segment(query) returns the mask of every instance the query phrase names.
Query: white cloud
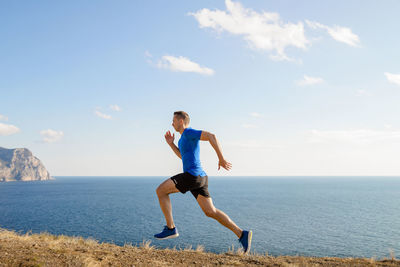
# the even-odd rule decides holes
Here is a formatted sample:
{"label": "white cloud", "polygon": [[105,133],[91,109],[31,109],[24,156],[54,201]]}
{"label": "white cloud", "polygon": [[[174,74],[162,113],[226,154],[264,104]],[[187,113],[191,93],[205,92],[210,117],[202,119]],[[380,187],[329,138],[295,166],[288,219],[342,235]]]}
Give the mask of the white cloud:
{"label": "white cloud", "polygon": [[1,114],[0,115],[0,120],[8,121],[8,117]]}
{"label": "white cloud", "polygon": [[109,106],[110,108],[111,109],[118,112],[122,110],[121,109],[118,105],[111,105]]}
{"label": "white cloud", "polygon": [[192,72],[201,74],[206,75],[213,75],[215,71],[211,69],[206,67],[203,67],[187,58],[181,56],[177,57],[166,55],[162,57],[162,59],[158,62],[157,67],[162,68],[168,69],[172,71],[185,72]]}
{"label": "white cloud", "polygon": [[259,127],[253,124],[242,124],[241,127],[246,128],[257,128]]}
{"label": "white cloud", "polygon": [[111,115],[105,114],[97,110],[95,110],[95,114],[99,117],[105,119],[110,119],[112,118]]}
{"label": "white cloud", "polygon": [[308,141],[311,143],[320,143],[339,142],[343,142],[357,144],[368,144],[376,142],[385,141],[400,141],[400,130],[388,130],[388,127],[387,130],[374,130],[366,129],[344,130],[339,130],[325,131],[317,130],[313,129],[308,132],[309,137]]}
{"label": "white cloud", "polygon": [[399,86],[400,86],[400,74],[394,74],[386,72],[384,74],[389,82],[390,82]]}
{"label": "white cloud", "polygon": [[250,116],[258,118],[263,116],[259,113],[255,112],[252,112],[248,114],[250,115]]}
{"label": "white cloud", "polygon": [[149,51],[146,50],[144,54],[145,56],[146,62],[151,65],[154,65],[152,61],[153,56],[152,55]]}
{"label": "white cloud", "polygon": [[295,81],[298,86],[305,86],[319,84],[324,82],[325,81],[321,78],[317,77],[312,77],[305,75],[304,76],[302,80]]}
{"label": "white cloud", "polygon": [[365,90],[360,89],[356,91],[356,95],[359,96],[369,96],[373,95],[369,92]]}
{"label": "white cloud", "polygon": [[339,26],[335,25],[332,27],[327,26],[317,22],[314,22],[306,20],[307,25],[311,28],[314,29],[323,29],[327,31],[330,36],[334,39],[339,42],[341,42],[354,47],[358,47],[360,43],[359,37],[355,34],[354,34],[350,28],[344,27]]}
{"label": "white cloud", "polygon": [[61,131],[57,131],[50,129],[46,129],[48,130],[42,130],[40,133],[43,139],[42,140],[47,143],[52,143],[60,140],[64,135],[65,134]]}
{"label": "white cloud", "polygon": [[292,60],[285,54],[285,49],[290,46],[302,49],[306,49],[309,42],[305,36],[303,22],[298,22],[297,24],[291,23],[284,23],[280,18],[279,13],[262,12],[258,13],[250,9],[245,8],[238,2],[233,2],[230,0],[225,0],[226,11],[220,10],[210,10],[205,8],[194,13],[188,13],[198,20],[200,28],[211,28],[219,32],[226,31],[233,34],[242,36],[247,41],[251,48],[265,51],[276,52],[269,56],[275,60]]}
{"label": "white cloud", "polygon": [[20,129],[17,127],[13,125],[0,123],[0,135],[5,136],[14,134],[20,132]]}
{"label": "white cloud", "polygon": [[390,124],[384,124],[384,127],[387,129],[391,129],[394,127]]}

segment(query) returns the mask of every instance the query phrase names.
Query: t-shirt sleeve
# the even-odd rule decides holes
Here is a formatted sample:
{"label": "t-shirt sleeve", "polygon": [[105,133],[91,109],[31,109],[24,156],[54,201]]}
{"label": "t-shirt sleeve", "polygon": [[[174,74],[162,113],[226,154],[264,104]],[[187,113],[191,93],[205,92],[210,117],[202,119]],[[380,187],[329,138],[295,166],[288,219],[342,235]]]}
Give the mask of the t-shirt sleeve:
{"label": "t-shirt sleeve", "polygon": [[185,129],[186,138],[194,140],[200,140],[201,135],[202,131],[203,130],[188,129],[186,131]]}

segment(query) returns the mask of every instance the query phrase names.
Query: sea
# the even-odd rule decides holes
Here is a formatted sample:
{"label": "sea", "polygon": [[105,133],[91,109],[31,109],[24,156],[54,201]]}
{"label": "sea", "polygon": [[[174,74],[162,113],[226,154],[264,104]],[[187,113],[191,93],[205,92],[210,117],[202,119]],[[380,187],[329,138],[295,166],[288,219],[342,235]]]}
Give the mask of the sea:
{"label": "sea", "polygon": [[[400,256],[400,177],[370,176],[362,177],[304,176],[282,177],[215,177],[209,176],[209,190],[215,207],[223,211],[241,228],[253,231],[252,252],[275,256],[284,255],[378,258]],[[27,232],[36,233],[46,232],[57,235],[80,236],[123,246],[127,244],[138,245],[149,241],[157,248],[195,249],[199,245],[203,246],[205,251],[220,253],[238,249],[240,245],[235,234],[204,214],[191,193],[176,193],[170,195],[173,208],[174,221],[180,235],[177,239],[157,240],[152,236],[162,230],[165,222],[156,193],[157,186],[169,177],[77,177],[56,176],[55,180],[24,182],[0,182],[0,227],[23,234]]]}

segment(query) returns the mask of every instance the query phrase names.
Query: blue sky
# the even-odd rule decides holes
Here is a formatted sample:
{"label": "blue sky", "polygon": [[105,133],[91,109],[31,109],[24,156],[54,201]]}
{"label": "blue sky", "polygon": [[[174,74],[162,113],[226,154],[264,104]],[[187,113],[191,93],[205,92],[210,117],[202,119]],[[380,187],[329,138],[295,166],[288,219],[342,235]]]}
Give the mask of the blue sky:
{"label": "blue sky", "polygon": [[[215,133],[221,145],[225,158],[234,165],[231,171],[217,170],[217,157],[209,143],[201,142],[201,159],[207,175],[400,175],[400,166],[397,161],[400,144],[399,102],[400,96],[399,19],[400,1],[293,1],[79,1],[24,1],[0,3],[0,93],[0,146],[8,148],[27,147],[41,160],[52,175],[155,175],[170,176],[182,171],[182,164],[165,142],[164,133],[172,128],[172,113],[177,110],[185,110],[191,117],[191,127]],[[176,144],[180,136],[176,133]]]}

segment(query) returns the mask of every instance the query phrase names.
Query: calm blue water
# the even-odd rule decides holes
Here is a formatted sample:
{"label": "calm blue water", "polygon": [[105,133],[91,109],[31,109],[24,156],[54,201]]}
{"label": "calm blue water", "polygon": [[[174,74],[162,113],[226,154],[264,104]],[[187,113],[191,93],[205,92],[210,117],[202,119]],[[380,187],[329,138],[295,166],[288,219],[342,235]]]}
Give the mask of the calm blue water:
{"label": "calm blue water", "polygon": [[[253,247],[256,252],[277,255],[330,256],[347,257],[388,257],[391,248],[396,256],[400,255],[400,177],[266,177],[260,178],[232,177],[228,178],[216,177],[209,177],[209,189],[215,206],[229,215],[240,227],[253,230]],[[144,240],[152,240],[152,244],[162,248],[171,247],[184,248],[189,245],[195,247],[199,244],[204,245],[206,250],[219,253],[226,252],[233,244],[236,249],[239,244],[235,235],[216,221],[205,216],[190,192],[171,195],[175,223],[180,233],[179,238],[170,240],[155,240],[152,235],[161,231],[165,221],[154,189],[168,177],[56,177],[56,181],[17,182],[0,183],[0,227],[24,233],[30,230],[34,233],[46,231],[53,234],[61,234],[88,237],[121,245],[125,243],[139,244]]]}

